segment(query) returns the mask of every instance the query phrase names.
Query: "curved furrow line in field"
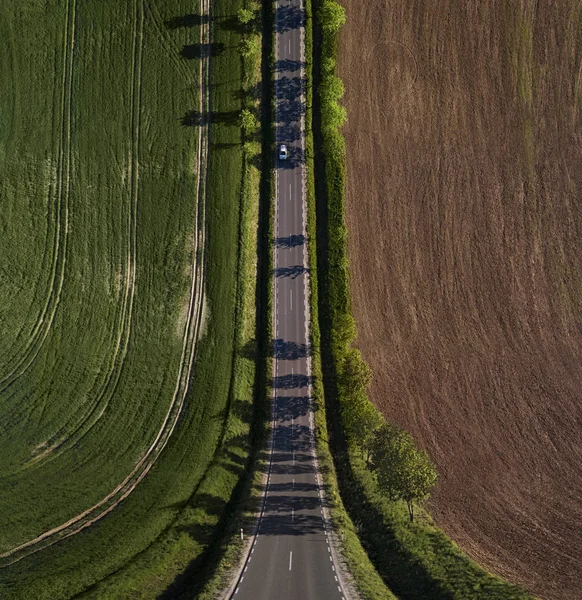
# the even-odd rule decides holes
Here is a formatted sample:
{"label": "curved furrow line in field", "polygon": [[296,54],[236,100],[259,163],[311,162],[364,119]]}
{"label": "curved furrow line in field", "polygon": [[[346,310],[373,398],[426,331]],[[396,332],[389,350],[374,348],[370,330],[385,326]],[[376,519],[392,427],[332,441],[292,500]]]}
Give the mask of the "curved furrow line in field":
{"label": "curved furrow line in field", "polygon": [[26,345],[15,359],[16,364],[11,365],[8,373],[0,377],[0,394],[18,379],[31,366],[49,334],[59,303],[65,275],[68,233],[71,156],[72,85],[75,43],[76,0],[68,0],[66,10],[67,14],[63,52],[63,76],[61,100],[61,137],[59,144],[57,167],[57,178],[55,192],[55,241],[49,288],[47,298]]}
{"label": "curved furrow line in field", "polygon": [[131,73],[131,90],[130,97],[132,142],[131,140],[129,209],[127,219],[128,237],[125,270],[125,286],[121,311],[117,317],[114,329],[117,333],[113,353],[109,362],[109,367],[97,391],[96,398],[87,412],[79,420],[74,430],[70,431],[63,427],[46,443],[44,450],[26,463],[22,468],[26,468],[55,458],[85,436],[99,420],[104,413],[115,392],[122,373],[129,346],[135,291],[137,256],[137,218],[139,187],[139,156],[141,121],[141,95],[143,44],[143,13],[140,17],[136,8]]}
{"label": "curved furrow line in field", "polygon": [[[176,385],[168,411],[156,438],[128,476],[108,495],[90,508],[61,525],[0,555],[0,566],[7,566],[73,535],[88,527],[112,511],[133,491],[153,466],[165,447],[175,428],[182,410],[189,387],[189,383],[196,353],[196,344],[201,328],[203,308],[203,294],[205,275],[205,235],[206,185],[208,150],[208,118],[209,114],[208,85],[208,56],[204,56],[201,61],[200,68],[201,91],[200,96],[200,110],[202,121],[199,131],[197,158],[198,179],[197,186],[197,233],[194,250],[195,259],[192,266],[192,280],[187,319],[184,330],[182,353],[177,375]],[[201,43],[209,43],[209,23],[202,23],[200,31]],[[208,15],[210,10],[210,0],[202,0],[201,6],[203,14]],[[140,21],[143,28],[143,0],[139,3],[142,7]]]}

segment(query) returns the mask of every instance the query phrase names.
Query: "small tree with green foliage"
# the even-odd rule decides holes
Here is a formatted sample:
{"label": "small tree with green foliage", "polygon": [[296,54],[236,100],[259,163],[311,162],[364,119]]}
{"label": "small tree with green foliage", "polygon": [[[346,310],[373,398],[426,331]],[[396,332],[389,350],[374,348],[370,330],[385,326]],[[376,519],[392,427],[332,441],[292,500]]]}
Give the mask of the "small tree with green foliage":
{"label": "small tree with green foliage", "polygon": [[322,111],[322,120],[324,127],[333,128],[338,129],[344,125],[347,120],[347,114],[346,109],[334,100],[333,102],[328,103]]}
{"label": "small tree with green foliage", "polygon": [[342,402],[342,418],[346,431],[350,443],[356,445],[360,450],[364,459],[369,463],[371,456],[372,443],[375,437],[375,432],[383,424],[383,418],[375,406],[370,402],[365,393],[353,393],[346,396]]}
{"label": "small tree with green foliage", "polygon": [[324,0],[318,11],[318,16],[322,29],[337,32],[346,21],[346,14],[343,7],[333,0]]}
{"label": "small tree with green foliage", "polygon": [[244,58],[256,58],[260,55],[261,49],[260,42],[260,38],[255,35],[249,35],[241,41],[239,48],[241,53]]}
{"label": "small tree with green foliage", "polygon": [[333,74],[327,74],[322,78],[320,86],[320,96],[323,102],[329,103],[336,102],[342,98],[344,94],[344,85],[341,79]]}
{"label": "small tree with green foliage", "polygon": [[414,504],[422,502],[427,499],[437,480],[437,474],[435,466],[430,460],[426,452],[417,448],[411,435],[397,426],[385,422],[375,433],[371,446],[371,458],[372,470],[376,477],[380,490],[392,501],[404,500],[407,505],[411,523],[414,519]]}
{"label": "small tree with green foliage", "polygon": [[356,348],[349,348],[346,353],[340,365],[339,372],[339,382],[342,389],[352,394],[364,393],[370,384],[372,379],[372,374],[369,367],[362,357],[360,351]]}
{"label": "small tree with green foliage", "polygon": [[356,335],[356,330],[355,321],[351,314],[343,311],[336,311],[332,318],[333,328],[333,337],[341,348],[346,348],[354,339]]}
{"label": "small tree with green foliage", "polygon": [[342,417],[349,442],[359,448],[368,462],[370,458],[370,444],[375,431],[382,423],[382,417],[366,395],[366,390],[372,381],[372,374],[370,369],[363,359],[359,350],[355,348],[349,348],[340,364],[338,382],[341,397]]}
{"label": "small tree with green foliage", "polygon": [[241,8],[237,13],[237,18],[240,24],[247,25],[253,21],[255,15],[253,11],[245,8]]}
{"label": "small tree with green foliage", "polygon": [[241,111],[240,118],[241,126],[246,136],[247,135],[252,134],[257,130],[259,125],[258,121],[256,117],[250,110],[245,108]]}

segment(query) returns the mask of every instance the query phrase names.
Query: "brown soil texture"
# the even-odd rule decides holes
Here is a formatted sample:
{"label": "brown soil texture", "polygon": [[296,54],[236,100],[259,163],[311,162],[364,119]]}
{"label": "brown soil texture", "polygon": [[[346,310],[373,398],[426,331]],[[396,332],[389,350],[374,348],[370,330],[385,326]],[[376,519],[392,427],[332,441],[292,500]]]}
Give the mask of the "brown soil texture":
{"label": "brown soil texture", "polygon": [[439,525],[482,565],[547,599],[582,599],[582,126],[582,3],[572,0],[343,0],[349,17],[340,44],[340,73],[346,85],[348,169],[347,208],[352,295],[359,336],[358,343],[375,374],[371,397],[389,419],[408,429],[436,462],[441,478],[428,507]]}

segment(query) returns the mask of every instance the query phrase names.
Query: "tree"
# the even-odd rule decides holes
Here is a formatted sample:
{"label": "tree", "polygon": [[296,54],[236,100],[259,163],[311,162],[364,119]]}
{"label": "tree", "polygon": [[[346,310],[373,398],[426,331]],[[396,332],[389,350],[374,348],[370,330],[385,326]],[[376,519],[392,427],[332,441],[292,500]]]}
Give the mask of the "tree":
{"label": "tree", "polygon": [[347,392],[353,394],[357,394],[365,391],[371,383],[372,375],[370,368],[363,359],[360,352],[357,348],[349,348],[340,364],[339,373],[340,387]]}
{"label": "tree", "polygon": [[244,58],[257,58],[260,54],[261,49],[259,36],[254,35],[250,35],[241,41],[239,48],[241,53]]}
{"label": "tree", "polygon": [[243,25],[248,25],[254,18],[254,12],[251,10],[243,8],[241,8],[237,13],[237,17],[239,22]]}
{"label": "tree", "polygon": [[320,60],[321,67],[320,68],[322,74],[325,75],[334,74],[336,66],[336,59],[332,56],[322,56]]}
{"label": "tree", "polygon": [[344,85],[341,79],[333,74],[327,74],[322,78],[320,86],[320,96],[323,103],[329,103],[340,100],[344,94]]}
{"label": "tree", "polygon": [[342,350],[345,348],[355,339],[356,331],[355,321],[352,315],[344,310],[336,310],[332,320],[333,324],[333,338]]}
{"label": "tree", "polygon": [[419,503],[427,499],[437,480],[437,470],[425,451],[416,448],[412,436],[407,432],[392,424],[385,423],[375,432],[371,447],[371,458],[372,470],[376,477],[380,490],[392,501],[404,500],[407,505],[411,523],[414,519],[414,504]]}
{"label": "tree", "polygon": [[376,430],[382,425],[383,419],[380,413],[363,392],[358,393],[350,393],[342,400],[342,418],[349,441],[357,446],[368,464],[370,460],[372,445],[375,435]]}
{"label": "tree", "polygon": [[383,420],[380,414],[366,396],[366,390],[372,381],[372,373],[368,365],[363,359],[359,350],[351,347],[347,349],[338,371],[338,385],[341,397],[342,418],[349,441],[360,448],[368,463],[370,456],[370,444],[376,429],[382,424]]}
{"label": "tree", "polygon": [[247,135],[252,134],[257,130],[259,125],[258,121],[256,117],[250,110],[245,108],[241,111],[240,118],[241,126],[246,136]]}
{"label": "tree", "polygon": [[335,128],[339,128],[343,126],[347,119],[347,113],[345,108],[336,102],[334,101],[326,105],[322,110],[322,119],[325,127]]}
{"label": "tree", "polygon": [[321,24],[322,29],[332,32],[337,32],[346,21],[346,14],[343,7],[333,0],[324,0],[318,12],[319,21]]}

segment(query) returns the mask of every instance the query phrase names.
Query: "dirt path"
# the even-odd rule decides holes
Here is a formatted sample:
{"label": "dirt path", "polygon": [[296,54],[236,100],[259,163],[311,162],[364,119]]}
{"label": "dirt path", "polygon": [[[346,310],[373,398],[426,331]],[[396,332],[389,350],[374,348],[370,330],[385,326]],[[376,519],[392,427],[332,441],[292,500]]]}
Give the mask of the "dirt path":
{"label": "dirt path", "polygon": [[[195,258],[192,268],[192,281],[187,318],[184,328],[182,351],[175,389],[167,414],[155,439],[131,472],[114,490],[99,502],[67,522],[44,533],[39,536],[0,555],[0,566],[6,566],[75,534],[96,522],[114,509],[133,491],[155,463],[174,431],[185,400],[196,353],[196,345],[202,322],[205,273],[205,231],[206,183],[208,148],[208,70],[209,56],[205,55],[200,62],[200,113],[203,119],[199,129],[197,161],[197,234],[193,251]],[[136,26],[134,64],[134,81],[139,78],[145,4],[143,0],[136,0]],[[133,151],[135,155],[132,171],[132,184],[134,203],[137,202],[138,173],[137,168],[137,146],[140,140],[135,140]],[[209,44],[209,19],[202,19],[201,30],[201,45]],[[210,0],[201,0],[201,15],[208,15],[210,10]],[[130,281],[135,279],[135,265],[132,266]],[[129,241],[135,252],[135,234]],[[133,131],[139,136],[139,123]],[[139,103],[139,93],[135,94],[135,102]],[[130,294],[134,295],[132,282]]]}
{"label": "dirt path", "polygon": [[346,83],[348,168],[347,210],[353,295],[361,349],[376,374],[371,396],[388,417],[410,430],[437,463],[442,478],[429,508],[439,524],[480,563],[546,598],[568,600],[581,597],[582,561],[582,256],[582,126],[580,115],[582,43],[577,32],[582,12],[578,2],[492,1],[468,2],[457,0],[400,2],[344,0],[349,16],[342,42],[341,73]]}

